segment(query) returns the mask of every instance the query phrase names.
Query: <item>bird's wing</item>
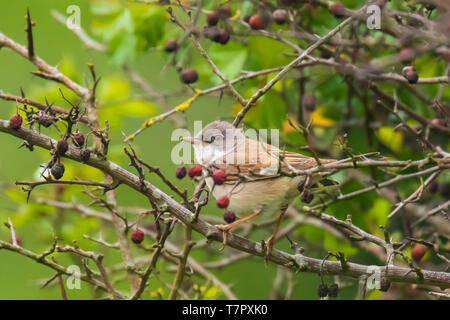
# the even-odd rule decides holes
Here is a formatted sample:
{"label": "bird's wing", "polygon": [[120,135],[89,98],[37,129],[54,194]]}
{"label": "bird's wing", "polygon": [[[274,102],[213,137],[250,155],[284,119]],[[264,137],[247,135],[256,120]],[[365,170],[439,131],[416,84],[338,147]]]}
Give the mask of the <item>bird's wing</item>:
{"label": "bird's wing", "polygon": [[[296,169],[301,170],[306,170],[318,166],[318,164],[315,158],[302,155],[297,153],[285,151],[281,151],[280,154],[283,158],[284,162],[286,162],[291,166]],[[331,159],[320,159],[320,164],[325,164],[330,163],[335,161],[337,160]],[[285,163],[283,163],[283,168],[289,169]]]}
{"label": "bird's wing", "polygon": [[[259,154],[251,160],[247,156],[245,160],[237,163],[228,161],[224,158],[221,164],[215,163],[214,165],[215,169],[223,169],[227,174],[227,184],[233,184],[245,178],[252,180],[257,180],[270,178],[280,176],[280,165],[283,172],[290,172],[292,167],[299,170],[309,169],[317,166],[316,159],[296,153],[280,150],[274,146],[267,144],[260,148]],[[320,159],[321,163],[323,164],[335,161],[336,160]]]}

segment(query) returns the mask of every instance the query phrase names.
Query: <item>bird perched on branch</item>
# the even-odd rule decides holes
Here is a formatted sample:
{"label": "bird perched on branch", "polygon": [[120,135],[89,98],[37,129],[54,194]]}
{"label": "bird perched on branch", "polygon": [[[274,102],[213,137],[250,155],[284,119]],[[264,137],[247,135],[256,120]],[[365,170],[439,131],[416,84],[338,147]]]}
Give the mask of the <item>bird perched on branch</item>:
{"label": "bird perched on branch", "polygon": [[[206,175],[206,182],[216,200],[225,199],[224,206],[241,218],[227,225],[216,225],[223,233],[223,245],[226,244],[228,232],[243,222],[250,220],[255,224],[266,223],[277,219],[274,232],[265,243],[264,250],[265,258],[269,255],[274,244],[279,227],[287,208],[294,199],[301,192],[303,202],[310,202],[312,198],[312,193],[309,188],[325,178],[321,174],[307,176],[299,174],[298,170],[305,170],[330,163],[337,160],[319,159],[305,156],[297,153],[284,151],[273,145],[260,140],[250,139],[245,136],[242,129],[236,128],[230,123],[222,121],[214,121],[206,126],[194,137],[184,137],[184,141],[192,143],[194,149],[196,161],[202,166]],[[217,184],[211,174],[218,170],[223,170],[226,174],[226,179],[224,183]]]}

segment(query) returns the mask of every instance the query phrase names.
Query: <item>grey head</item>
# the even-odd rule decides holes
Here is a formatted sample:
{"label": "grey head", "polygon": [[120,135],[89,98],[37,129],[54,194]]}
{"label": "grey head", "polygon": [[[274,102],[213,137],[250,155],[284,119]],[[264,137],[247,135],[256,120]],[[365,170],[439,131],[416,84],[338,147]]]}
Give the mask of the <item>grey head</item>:
{"label": "grey head", "polygon": [[203,144],[221,143],[219,144],[223,146],[223,142],[228,140],[232,141],[243,138],[244,136],[241,129],[237,129],[231,124],[227,122],[223,121],[213,121],[204,127],[202,131],[196,135],[195,139],[202,141]]}

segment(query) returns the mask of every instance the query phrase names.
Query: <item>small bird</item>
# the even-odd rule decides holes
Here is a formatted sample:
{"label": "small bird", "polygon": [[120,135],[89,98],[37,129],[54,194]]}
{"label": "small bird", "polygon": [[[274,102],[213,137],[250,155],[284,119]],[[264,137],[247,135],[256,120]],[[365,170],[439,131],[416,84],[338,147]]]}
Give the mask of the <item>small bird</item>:
{"label": "small bird", "polygon": [[[311,186],[322,180],[323,176],[309,177],[308,182],[304,175],[287,175],[282,173],[292,173],[291,169],[304,170],[318,166],[317,159],[292,152],[283,151],[271,144],[247,138],[244,134],[242,129],[236,128],[230,123],[222,121],[214,121],[207,125],[194,137],[186,137],[182,140],[193,144],[196,162],[202,166],[206,177],[206,183],[216,200],[225,196],[229,198],[228,209],[234,212],[239,219],[227,225],[216,225],[223,233],[223,245],[226,246],[227,236],[229,231],[242,223],[251,219],[253,223],[258,224],[270,222],[278,218],[273,234],[264,242],[265,258],[269,255],[273,247],[280,224],[288,206],[298,195],[300,190],[305,189],[302,185]],[[226,181],[222,185],[215,184],[210,174],[216,170],[223,170],[226,174]],[[319,159],[320,164],[326,164],[337,160]]]}

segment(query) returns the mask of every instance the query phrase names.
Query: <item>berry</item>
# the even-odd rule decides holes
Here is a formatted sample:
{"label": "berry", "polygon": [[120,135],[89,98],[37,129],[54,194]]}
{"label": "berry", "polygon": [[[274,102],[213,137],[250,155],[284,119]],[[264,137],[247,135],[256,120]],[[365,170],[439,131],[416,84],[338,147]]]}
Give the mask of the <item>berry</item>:
{"label": "berry", "polygon": [[304,180],[300,181],[297,186],[297,189],[300,193],[304,191],[305,183],[305,178]]}
{"label": "berry", "polygon": [[321,298],[326,297],[328,294],[328,287],[327,285],[322,283],[322,284],[319,285],[318,290],[318,296]]}
{"label": "berry", "polygon": [[182,179],[186,176],[187,172],[186,168],[184,167],[178,167],[176,170],[176,176],[178,179]]}
{"label": "berry", "polygon": [[188,174],[191,179],[197,176],[201,176],[202,174],[202,167],[200,165],[197,165],[190,167],[188,171]]}
{"label": "berry", "polygon": [[226,19],[232,17],[231,10],[228,6],[220,6],[217,10],[218,14],[221,19]]}
{"label": "berry", "polygon": [[426,248],[424,246],[418,245],[414,245],[414,246],[411,251],[411,255],[412,259],[416,262],[418,262],[422,259],[426,252]]}
{"label": "berry", "polygon": [[219,29],[219,40],[218,42],[223,45],[224,45],[230,40],[230,36],[229,32],[224,29]]}
{"label": "berry", "polygon": [[167,41],[165,45],[165,51],[169,53],[172,53],[177,51],[179,47],[177,40],[171,39]]}
{"label": "berry", "polygon": [[46,128],[48,128],[53,122],[54,124],[54,117],[51,117],[53,116],[43,114],[37,118],[37,121],[38,123]]}
{"label": "berry", "polygon": [[79,147],[82,147],[84,144],[85,140],[84,135],[80,132],[77,131],[72,134],[72,140],[75,145]]}
{"label": "berry", "polygon": [[224,221],[228,223],[231,223],[235,221],[236,217],[235,213],[233,211],[229,211],[229,210],[224,213]]}
{"label": "berry", "polygon": [[414,51],[412,49],[408,48],[402,48],[399,53],[399,57],[401,61],[408,61],[412,59],[413,59],[414,55]]}
{"label": "berry", "polygon": [[252,16],[248,14],[244,16],[243,21],[247,23],[248,24],[251,17]]}
{"label": "berry", "polygon": [[131,240],[136,244],[140,244],[144,239],[144,232],[138,228],[134,228],[131,235]]}
{"label": "berry", "polygon": [[440,185],[439,183],[438,191],[441,195],[441,196],[445,198],[449,198],[450,196],[450,184],[448,183],[441,183]]}
{"label": "berry", "polygon": [[263,29],[264,27],[263,21],[260,15],[256,14],[252,16],[251,16],[249,20],[249,24],[252,29],[257,30]]}
{"label": "berry", "polygon": [[220,169],[214,171],[212,176],[214,181],[217,185],[222,185],[227,180],[227,176],[226,172]]}
{"label": "berry", "polygon": [[195,83],[198,79],[198,74],[196,70],[192,69],[186,69],[181,72],[181,74],[180,78],[182,82],[186,84],[190,84]]}
{"label": "berry", "polygon": [[20,128],[21,128],[23,120],[21,116],[18,114],[14,114],[10,119],[10,120],[9,124],[11,128],[16,130]]}
{"label": "berry", "polygon": [[221,208],[226,208],[230,205],[229,204],[230,201],[228,196],[223,196],[218,199],[217,200],[216,202],[218,207]]}
{"label": "berry", "polygon": [[285,24],[288,18],[287,11],[283,9],[278,9],[273,12],[272,16],[275,22],[276,23],[280,25]]}
{"label": "berry", "polygon": [[56,150],[58,155],[63,156],[67,151],[69,147],[67,140],[63,138],[64,139],[59,140],[57,144],[57,148]]}
{"label": "berry", "polygon": [[302,106],[307,110],[311,112],[315,110],[316,104],[316,99],[314,96],[310,95],[303,95],[302,100]]}
{"label": "berry", "polygon": [[85,162],[89,161],[90,157],[90,153],[91,154],[89,150],[87,149],[82,149],[80,153],[81,160],[84,162]]}
{"label": "berry", "polygon": [[437,192],[438,192],[439,185],[438,183],[434,181],[435,182],[430,183],[427,188],[428,192],[432,193],[433,194]]}
{"label": "berry", "polygon": [[430,121],[431,126],[436,127],[441,127],[439,126],[445,127],[446,125],[446,121],[443,119],[437,118],[435,118]]}
{"label": "berry", "polygon": [[402,71],[403,76],[407,79],[410,84],[414,84],[418,82],[419,77],[417,73],[415,68],[411,66],[405,66]]}
{"label": "berry", "polygon": [[213,26],[217,25],[218,22],[220,18],[219,13],[216,11],[211,11],[207,16],[207,22],[209,26]]}
{"label": "berry", "polygon": [[383,277],[382,279],[381,277],[380,284],[380,288],[379,290],[383,292],[387,292],[389,290],[390,286],[391,283],[389,279]]}
{"label": "berry", "polygon": [[328,289],[328,296],[334,298],[336,298],[338,296],[338,292],[339,288],[337,284],[334,283],[330,285]]}
{"label": "berry", "polygon": [[61,179],[65,171],[64,165],[62,164],[55,164],[51,169],[51,173],[54,178],[54,179],[58,180]]}
{"label": "berry", "polygon": [[311,190],[307,189],[305,189],[301,195],[301,201],[305,203],[310,203],[314,198],[313,192]]}
{"label": "berry", "polygon": [[345,17],[345,6],[340,2],[334,2],[329,8],[330,12],[334,15],[334,17],[339,19]]}
{"label": "berry", "polygon": [[215,42],[222,43],[220,44],[225,44],[229,41],[230,37],[230,35],[226,29],[214,27],[209,27],[204,30],[204,32],[205,36]]}

